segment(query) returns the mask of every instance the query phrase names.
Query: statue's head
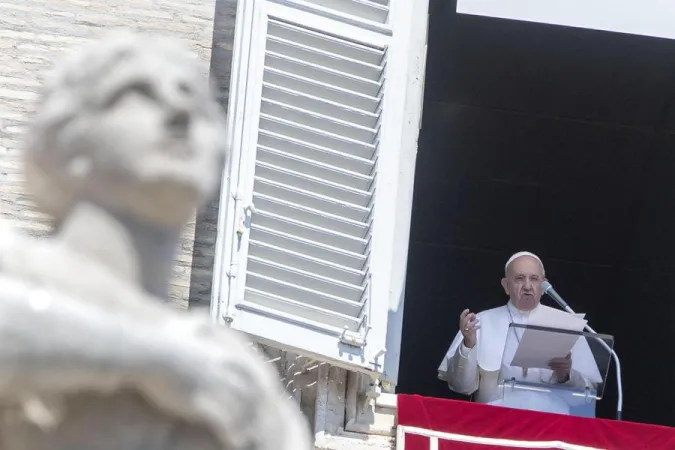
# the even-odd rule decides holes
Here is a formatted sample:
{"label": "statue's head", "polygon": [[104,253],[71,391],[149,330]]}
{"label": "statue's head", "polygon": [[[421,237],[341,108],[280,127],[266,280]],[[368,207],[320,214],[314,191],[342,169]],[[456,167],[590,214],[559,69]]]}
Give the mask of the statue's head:
{"label": "statue's head", "polygon": [[200,72],[198,62],[180,45],[168,38],[118,32],[103,40],[88,45],[63,60],[46,80],[42,99],[37,109],[25,152],[26,180],[38,206],[59,221],[64,219],[77,201],[89,201],[159,226],[181,226],[218,185],[225,156],[225,122],[223,113],[213,97],[207,77]]}

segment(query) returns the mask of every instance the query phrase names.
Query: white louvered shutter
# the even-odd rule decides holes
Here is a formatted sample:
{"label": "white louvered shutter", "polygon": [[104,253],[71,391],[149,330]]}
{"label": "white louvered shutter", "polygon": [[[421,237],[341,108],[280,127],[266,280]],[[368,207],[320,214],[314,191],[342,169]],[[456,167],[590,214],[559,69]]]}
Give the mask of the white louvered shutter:
{"label": "white louvered shutter", "polygon": [[[230,131],[234,154],[221,227],[224,249],[221,259],[225,274],[220,284],[219,318],[259,340],[347,366],[381,373],[386,352],[390,262],[388,238],[394,225],[396,186],[394,173],[399,144],[395,130],[401,126],[405,101],[396,98],[389,65],[391,48],[396,32],[390,25],[389,0],[249,0],[238,11],[234,72],[230,108]],[[406,72],[400,75],[399,86],[405,86]]]}

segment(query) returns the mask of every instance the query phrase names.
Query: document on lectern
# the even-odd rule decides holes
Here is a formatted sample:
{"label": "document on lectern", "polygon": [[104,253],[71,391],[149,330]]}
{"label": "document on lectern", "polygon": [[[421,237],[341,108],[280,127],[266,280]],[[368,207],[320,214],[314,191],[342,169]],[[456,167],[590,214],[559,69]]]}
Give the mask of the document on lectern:
{"label": "document on lectern", "polygon": [[[550,360],[556,357],[564,357],[571,352],[579,340],[581,336],[577,334],[558,333],[542,330],[525,328],[510,366],[520,367],[548,369]],[[585,314],[577,314],[573,315],[566,312],[546,308],[546,310],[541,309],[531,316],[527,326],[543,327],[576,332],[582,332],[587,322],[584,318]]]}

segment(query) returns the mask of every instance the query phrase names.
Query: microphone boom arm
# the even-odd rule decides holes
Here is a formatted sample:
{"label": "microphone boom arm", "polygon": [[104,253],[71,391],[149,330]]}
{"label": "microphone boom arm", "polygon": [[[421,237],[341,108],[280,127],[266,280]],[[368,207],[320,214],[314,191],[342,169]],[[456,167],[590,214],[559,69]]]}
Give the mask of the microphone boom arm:
{"label": "microphone boom arm", "polygon": [[[623,399],[623,395],[621,371],[621,366],[619,358],[616,352],[611,348],[601,338],[595,338],[612,356],[615,363],[617,383],[617,403],[616,420],[622,420]],[[551,284],[547,281],[542,284],[544,293],[546,294],[559,304],[564,310],[571,314],[576,314],[572,309],[553,288]],[[586,323],[584,329],[594,334],[599,334]]]}

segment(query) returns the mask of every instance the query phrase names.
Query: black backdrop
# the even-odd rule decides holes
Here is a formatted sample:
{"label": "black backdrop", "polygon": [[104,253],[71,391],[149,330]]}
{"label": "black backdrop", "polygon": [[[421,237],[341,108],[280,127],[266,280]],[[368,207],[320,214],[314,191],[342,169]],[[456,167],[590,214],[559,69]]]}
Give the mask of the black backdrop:
{"label": "black backdrop", "polygon": [[[480,311],[506,302],[499,284],[505,260],[512,252],[527,249],[544,258],[547,274],[557,289],[578,312],[585,312],[596,330],[615,335],[617,351],[624,365],[624,419],[675,426],[675,360],[672,347],[675,337],[675,164],[675,41],[456,14],[454,3],[432,0],[423,123],[416,172],[399,384],[399,392],[455,398],[436,376],[437,366],[457,330],[457,316],[465,306]],[[598,415],[613,418],[616,384],[612,376]]]}

